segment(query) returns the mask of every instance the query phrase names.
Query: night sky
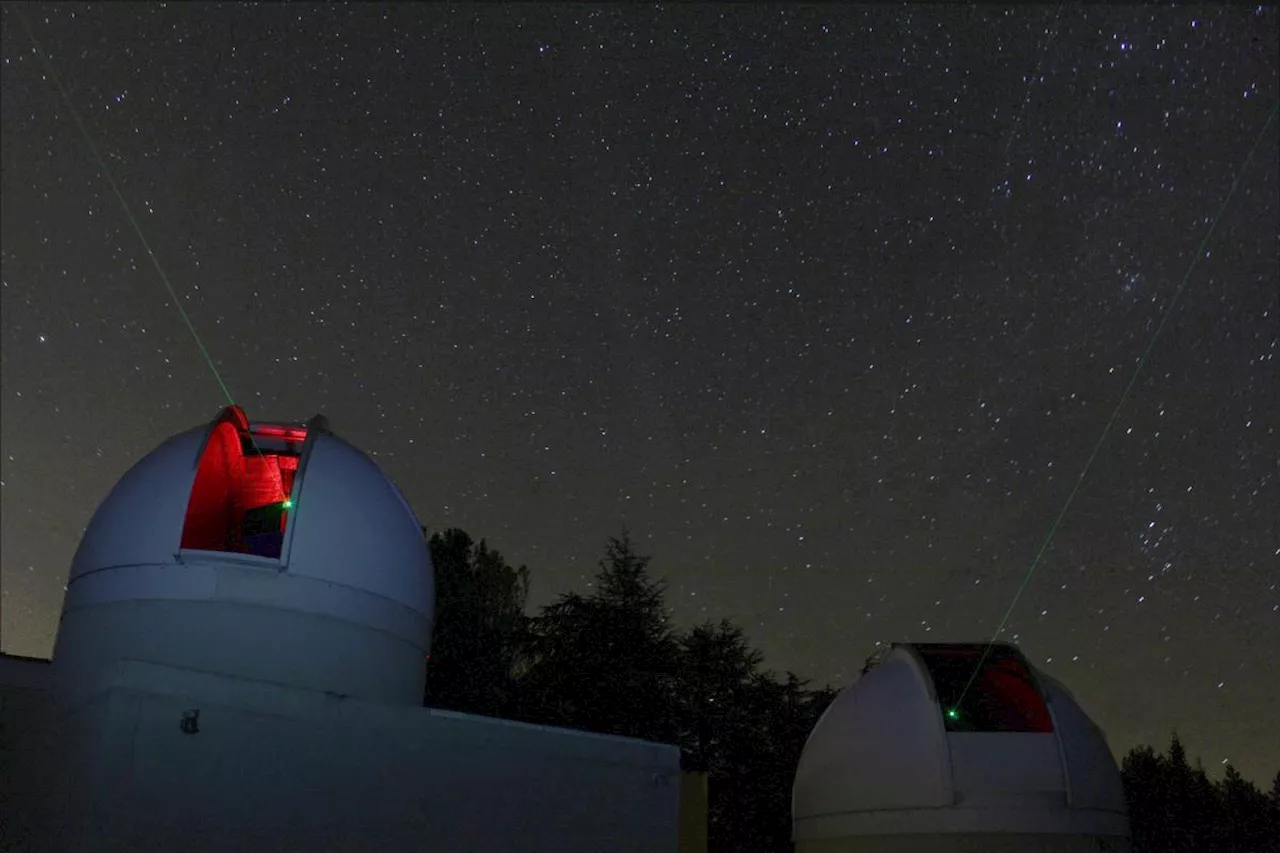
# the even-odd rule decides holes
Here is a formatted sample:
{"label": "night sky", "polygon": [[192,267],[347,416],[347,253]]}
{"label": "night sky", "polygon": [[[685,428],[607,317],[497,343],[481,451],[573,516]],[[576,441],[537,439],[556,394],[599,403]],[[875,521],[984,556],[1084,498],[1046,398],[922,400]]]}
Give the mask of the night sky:
{"label": "night sky", "polygon": [[[725,616],[741,624],[774,668],[847,684],[879,642],[987,639],[995,632],[1181,283],[1186,287],[1003,635],[1072,689],[1121,752],[1139,741],[1164,745],[1174,727],[1212,770],[1225,758],[1259,781],[1280,770],[1280,436],[1280,221],[1276,123],[1259,138],[1278,99],[1278,8],[822,6],[224,6],[115,4],[21,6],[234,397],[254,418],[304,419],[323,411],[340,434],[375,455],[431,529],[460,526],[531,568],[533,606],[588,583],[607,536],[627,525],[668,585],[676,625]],[[9,4],[3,11],[2,584],[4,652],[49,654],[70,558],[94,508],[125,469],[169,435],[211,418],[227,401]]]}

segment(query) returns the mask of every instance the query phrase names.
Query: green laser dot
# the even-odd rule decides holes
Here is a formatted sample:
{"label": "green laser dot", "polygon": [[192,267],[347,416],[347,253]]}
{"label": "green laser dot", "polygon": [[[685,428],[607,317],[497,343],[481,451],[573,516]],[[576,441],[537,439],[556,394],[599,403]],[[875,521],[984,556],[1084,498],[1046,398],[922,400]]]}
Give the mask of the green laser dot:
{"label": "green laser dot", "polygon": [[284,509],[288,509],[292,508],[292,500],[286,499],[281,504]]}
{"label": "green laser dot", "polygon": [[952,719],[956,719],[959,715],[957,709],[948,709],[947,714],[948,718]]}

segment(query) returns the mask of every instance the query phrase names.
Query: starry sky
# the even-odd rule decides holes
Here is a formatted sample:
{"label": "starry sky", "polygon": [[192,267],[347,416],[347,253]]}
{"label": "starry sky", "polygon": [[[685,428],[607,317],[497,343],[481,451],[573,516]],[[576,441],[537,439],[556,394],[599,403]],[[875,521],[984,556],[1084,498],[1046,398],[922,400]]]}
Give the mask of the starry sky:
{"label": "starry sky", "polygon": [[[1180,732],[1192,754],[1263,780],[1280,768],[1280,740],[1267,722],[1280,704],[1280,213],[1276,151],[1278,8],[1053,6],[570,6],[59,4],[21,6],[235,400],[260,419],[329,416],[337,432],[375,455],[431,529],[460,526],[531,568],[533,606],[588,583],[607,536],[627,525],[668,585],[676,624],[727,617],[742,625],[773,667],[837,685],[849,682],[879,642],[988,639],[998,627],[1176,293],[1182,294],[1002,635],[1075,692],[1119,751]],[[226,400],[10,3],[4,7],[0,436],[3,441],[0,645],[11,654],[48,655],[72,552],[95,506],[131,464],[169,435],[211,418]]]}

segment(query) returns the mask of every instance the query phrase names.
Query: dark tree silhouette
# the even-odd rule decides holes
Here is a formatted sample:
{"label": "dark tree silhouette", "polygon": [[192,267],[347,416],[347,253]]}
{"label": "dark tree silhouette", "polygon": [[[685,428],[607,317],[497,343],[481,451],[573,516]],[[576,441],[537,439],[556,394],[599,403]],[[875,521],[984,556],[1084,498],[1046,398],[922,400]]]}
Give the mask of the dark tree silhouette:
{"label": "dark tree silhouette", "polygon": [[1277,819],[1275,804],[1253,784],[1243,778],[1233,766],[1228,765],[1223,779],[1219,786],[1224,823],[1221,834],[1223,843],[1220,849],[1236,851],[1253,851],[1264,853],[1280,850],[1280,823]]}
{"label": "dark tree silhouette", "polygon": [[1166,755],[1158,755],[1150,746],[1136,747],[1123,760],[1123,775],[1135,853],[1280,853],[1280,811],[1273,799],[1265,795],[1228,764],[1223,780],[1216,784],[1211,781],[1200,764],[1191,767],[1180,739],[1174,734]]}
{"label": "dark tree silhouette", "polygon": [[829,691],[808,692],[801,680],[789,672],[781,682],[768,673],[756,673],[740,701],[739,722],[722,745],[709,774],[709,822],[710,848],[717,853],[791,850],[791,785],[803,746],[814,724],[835,694]]}
{"label": "dark tree silhouette", "polygon": [[483,539],[477,546],[463,530],[450,529],[431,536],[429,542],[436,575],[436,622],[428,668],[426,705],[484,715],[501,715],[508,712],[513,702],[513,676],[526,634],[525,610],[528,587],[527,567],[512,568],[496,550],[489,549]]}
{"label": "dark tree silhouette", "polygon": [[[627,532],[610,540],[592,585],[586,593],[567,592],[533,618],[524,615],[529,574],[459,529],[450,529],[429,538],[436,569],[437,621],[428,673],[427,705],[679,744],[684,768],[708,773],[708,834],[711,853],[791,853],[790,789],[801,750],[818,718],[836,695],[831,689],[811,690],[793,673],[779,680],[762,669],[763,657],[732,622],[706,623],[680,634],[669,624],[662,582],[649,575],[649,558],[636,553]],[[1124,758],[1122,772],[1136,853],[1280,853],[1280,773],[1266,795],[1229,765],[1221,782],[1213,783],[1198,762],[1193,768],[1176,733],[1164,755],[1147,746],[1136,747]]]}
{"label": "dark tree silhouette", "polygon": [[802,747],[817,718],[835,694],[829,691],[808,692],[803,682],[790,672],[782,683],[760,669],[763,655],[749,645],[741,629],[726,620],[697,626],[680,639],[681,661],[679,681],[680,734],[686,768],[708,772],[708,820],[709,844],[711,851],[781,851],[790,849],[790,787]]}
{"label": "dark tree silhouette", "polygon": [[619,538],[611,538],[589,594],[566,593],[531,620],[525,661],[519,680],[522,719],[667,742],[676,741],[675,681],[679,649],[665,610],[663,583],[648,576],[648,558],[636,554],[625,530]]}
{"label": "dark tree silhouette", "polygon": [[1210,853],[1217,850],[1214,815],[1216,805],[1213,788],[1202,768],[1192,768],[1188,763],[1184,747],[1176,734],[1172,736],[1167,756],[1158,756],[1148,747],[1143,751],[1142,768],[1146,773],[1138,775],[1127,757],[1124,770],[1132,826],[1136,838],[1144,845],[1141,849],[1150,853]]}
{"label": "dark tree silhouette", "polygon": [[717,624],[707,623],[695,627],[680,639],[680,667],[678,680],[680,720],[679,734],[686,768],[709,772],[721,758],[726,740],[738,731],[744,723],[744,707],[747,695],[753,687],[764,655],[749,646],[741,630],[726,619]]}
{"label": "dark tree silhouette", "polygon": [[809,731],[834,695],[831,691],[809,692],[802,681],[790,673],[782,683],[760,669],[762,654],[750,646],[741,630],[728,621],[698,626],[682,636],[672,631],[667,615],[663,584],[649,575],[649,558],[636,554],[627,533],[611,541],[589,594],[566,593],[532,620],[527,660],[518,682],[523,719],[680,744],[684,768],[708,772],[708,829],[711,852],[791,851],[790,787],[799,755]]}

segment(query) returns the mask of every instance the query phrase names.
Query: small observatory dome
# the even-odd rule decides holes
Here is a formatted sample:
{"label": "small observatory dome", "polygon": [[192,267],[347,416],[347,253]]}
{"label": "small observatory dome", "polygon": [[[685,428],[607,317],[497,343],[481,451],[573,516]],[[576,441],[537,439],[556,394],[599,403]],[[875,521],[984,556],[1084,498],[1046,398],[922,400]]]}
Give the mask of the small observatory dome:
{"label": "small observatory dome", "polygon": [[896,644],[833,701],[808,738],[797,769],[793,791],[793,836],[797,853],[980,851],[987,853],[1074,853],[1129,850],[1129,832],[1120,776],[1104,736],[1062,685],[1030,666],[1015,646],[978,644]]}
{"label": "small observatory dome", "polygon": [[365,454],[333,435],[320,415],[306,424],[252,423],[233,405],[208,425],[171,437],[127,472],[93,515],[71,567],[53,663],[58,685],[73,694],[85,690],[118,659],[140,660],[399,704],[421,704],[434,610],[434,573],[419,522],[399,490]]}

